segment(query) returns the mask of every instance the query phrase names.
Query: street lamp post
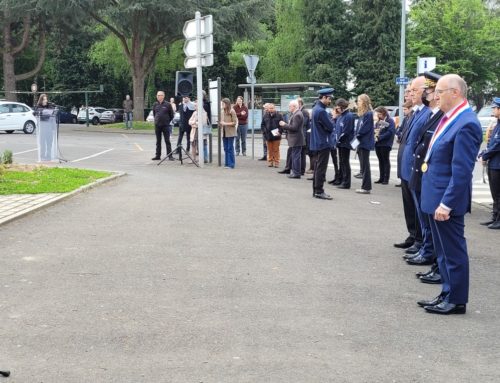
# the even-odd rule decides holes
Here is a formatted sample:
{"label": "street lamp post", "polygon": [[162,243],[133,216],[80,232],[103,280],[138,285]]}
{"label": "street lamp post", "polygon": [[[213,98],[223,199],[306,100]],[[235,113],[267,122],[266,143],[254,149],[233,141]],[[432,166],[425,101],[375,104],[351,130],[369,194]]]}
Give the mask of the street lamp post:
{"label": "street lamp post", "polygon": [[[406,12],[406,0],[401,0],[401,35],[400,58],[400,78],[405,77],[405,48],[406,42],[405,43]],[[406,85],[400,83],[399,96],[399,123],[401,124],[403,117],[404,90]]]}

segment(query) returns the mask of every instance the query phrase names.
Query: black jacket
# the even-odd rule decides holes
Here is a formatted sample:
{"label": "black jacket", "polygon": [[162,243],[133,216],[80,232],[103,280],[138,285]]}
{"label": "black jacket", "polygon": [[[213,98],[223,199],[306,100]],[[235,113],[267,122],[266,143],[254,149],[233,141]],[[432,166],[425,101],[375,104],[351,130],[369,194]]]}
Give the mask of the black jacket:
{"label": "black jacket", "polygon": [[162,103],[156,102],[155,103],[152,108],[154,117],[155,126],[160,127],[165,127],[169,126],[174,116],[174,112],[170,103],[164,100]]}
{"label": "black jacket", "polygon": [[[282,114],[276,112],[272,115],[269,113],[265,113],[262,120],[261,127],[262,133],[266,141],[271,141],[280,140],[283,129],[279,126],[279,122],[283,120]],[[270,132],[275,129],[279,129],[279,136],[275,136]]]}

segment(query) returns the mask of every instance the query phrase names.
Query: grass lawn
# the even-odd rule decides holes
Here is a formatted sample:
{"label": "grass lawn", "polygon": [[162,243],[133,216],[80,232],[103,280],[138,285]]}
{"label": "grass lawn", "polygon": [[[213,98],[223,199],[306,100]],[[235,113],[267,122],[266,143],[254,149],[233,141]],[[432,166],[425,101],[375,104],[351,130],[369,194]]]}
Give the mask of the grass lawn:
{"label": "grass lawn", "polygon": [[[134,121],[133,124],[133,129],[136,130],[154,130],[154,124],[150,122],[142,121]],[[120,123],[104,124],[99,125],[104,128],[108,128],[121,129],[125,130],[125,126],[123,122],[118,122]]]}
{"label": "grass lawn", "polygon": [[6,169],[5,173],[0,176],[0,195],[19,194],[59,193],[63,193],[72,191],[101,178],[103,178],[112,174],[108,172],[69,168],[52,168],[38,167],[34,169],[21,170],[14,167]]}

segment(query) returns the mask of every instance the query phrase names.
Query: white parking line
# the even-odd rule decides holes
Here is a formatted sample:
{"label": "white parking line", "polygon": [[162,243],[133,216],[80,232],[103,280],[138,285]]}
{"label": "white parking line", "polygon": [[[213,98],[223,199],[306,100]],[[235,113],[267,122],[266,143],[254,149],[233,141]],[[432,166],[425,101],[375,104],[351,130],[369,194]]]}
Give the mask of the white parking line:
{"label": "white parking line", "polygon": [[126,134],[122,134],[123,137],[127,139],[128,139],[128,136]]}
{"label": "white parking line", "polygon": [[93,158],[106,153],[111,151],[115,149],[113,148],[106,150],[92,155],[75,160],[70,161],[73,162],[79,162],[88,159]]}
{"label": "white parking line", "polygon": [[13,153],[13,155],[23,154],[26,153],[35,151],[39,150],[36,148],[34,149],[28,150],[20,152]]}
{"label": "white parking line", "polygon": [[135,143],[134,144],[137,148],[139,151],[145,151],[143,149],[139,144]]}

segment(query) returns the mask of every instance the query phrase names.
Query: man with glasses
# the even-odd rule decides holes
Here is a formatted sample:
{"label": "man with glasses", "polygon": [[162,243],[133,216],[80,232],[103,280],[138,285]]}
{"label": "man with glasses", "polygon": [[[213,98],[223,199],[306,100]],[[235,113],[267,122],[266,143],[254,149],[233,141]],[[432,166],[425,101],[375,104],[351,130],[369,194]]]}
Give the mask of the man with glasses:
{"label": "man with glasses", "polygon": [[423,213],[429,215],[433,240],[442,280],[442,291],[435,299],[416,302],[429,313],[442,314],[465,314],[468,300],[469,280],[469,263],[464,232],[464,215],[471,210],[472,174],[482,140],[482,129],[477,117],[467,102],[467,85],[461,77],[455,74],[442,76],[437,83],[434,96],[444,114],[433,134],[421,168],[422,173],[421,208]]}
{"label": "man with glasses", "polygon": [[331,134],[334,130],[334,126],[332,121],[329,117],[325,107],[330,105],[334,90],[333,88],[326,88],[318,91],[319,98],[312,111],[312,121],[310,145],[310,150],[315,152],[316,159],[313,178],[313,197],[325,200],[330,200],[333,198],[324,192],[324,185],[329,158],[331,145],[333,146],[331,142]]}
{"label": "man with glasses", "polygon": [[419,76],[412,81],[411,86],[411,100],[413,104],[413,114],[409,121],[405,134],[402,138],[403,151],[402,155],[400,176],[403,202],[406,222],[411,222],[410,226],[414,232],[414,244],[405,250],[405,254],[414,254],[418,253],[422,244],[422,233],[413,196],[408,184],[410,180],[412,167],[414,163],[414,154],[416,147],[418,134],[423,125],[427,122],[430,114],[430,109],[423,104],[422,97],[425,87],[425,76]]}

